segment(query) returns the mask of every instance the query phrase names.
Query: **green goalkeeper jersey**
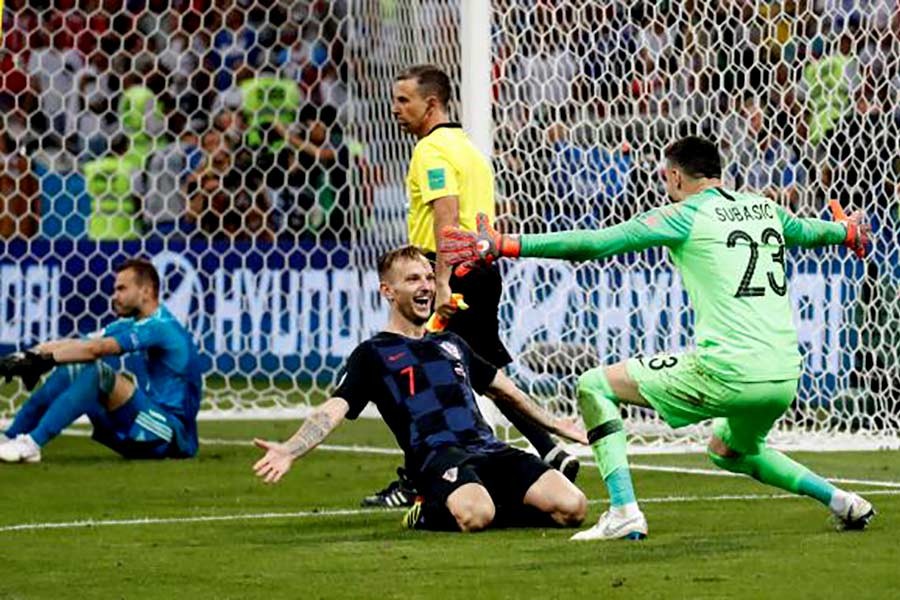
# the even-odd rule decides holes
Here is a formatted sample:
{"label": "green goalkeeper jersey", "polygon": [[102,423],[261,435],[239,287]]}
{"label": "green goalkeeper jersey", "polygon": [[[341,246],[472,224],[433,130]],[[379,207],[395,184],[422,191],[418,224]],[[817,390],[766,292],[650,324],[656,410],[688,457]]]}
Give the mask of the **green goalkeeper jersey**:
{"label": "green goalkeeper jersey", "polygon": [[747,382],[786,380],[800,377],[801,361],[785,274],[785,247],[811,247],[842,243],[847,233],[843,224],[819,220],[795,218],[771,200],[758,195],[713,188],[694,195],[681,202],[651,210],[629,221],[597,231],[575,231],[521,236],[521,256],[582,260],[595,259],[656,246],[668,246],[673,263],[680,273],[694,309],[698,361],[701,368],[728,380]]}

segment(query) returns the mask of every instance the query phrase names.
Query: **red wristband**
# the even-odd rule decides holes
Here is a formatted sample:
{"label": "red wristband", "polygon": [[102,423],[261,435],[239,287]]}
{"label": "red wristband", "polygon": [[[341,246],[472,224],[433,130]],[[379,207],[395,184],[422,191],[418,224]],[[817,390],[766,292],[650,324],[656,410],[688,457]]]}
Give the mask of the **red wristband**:
{"label": "red wristband", "polygon": [[514,237],[503,235],[500,236],[499,251],[500,255],[503,256],[516,258],[520,256],[521,250],[521,243],[518,237]]}

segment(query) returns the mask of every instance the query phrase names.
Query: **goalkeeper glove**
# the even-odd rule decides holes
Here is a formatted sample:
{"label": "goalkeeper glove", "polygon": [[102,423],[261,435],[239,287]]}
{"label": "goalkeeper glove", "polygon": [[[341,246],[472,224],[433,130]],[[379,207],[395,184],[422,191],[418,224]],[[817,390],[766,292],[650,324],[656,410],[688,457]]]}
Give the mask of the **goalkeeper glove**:
{"label": "goalkeeper glove", "polygon": [[[435,311],[428,320],[425,325],[426,330],[430,332],[435,332],[444,331],[450,320],[445,318]],[[452,306],[461,310],[466,310],[469,308],[464,299],[463,294],[457,293],[452,293],[450,302]]]}
{"label": "goalkeeper glove", "polygon": [[856,254],[859,259],[865,258],[868,250],[870,240],[871,228],[865,217],[864,211],[858,210],[847,216],[836,200],[830,200],[829,205],[835,221],[844,224],[846,231],[846,236],[843,244]]}
{"label": "goalkeeper glove", "polygon": [[511,236],[501,234],[493,228],[486,214],[478,213],[476,220],[476,232],[465,231],[459,228],[447,227],[442,231],[439,246],[443,259],[450,265],[462,265],[456,271],[457,276],[462,276],[470,270],[474,263],[481,262],[489,264],[501,257],[519,257],[521,248],[519,239]]}
{"label": "goalkeeper glove", "polygon": [[31,351],[12,353],[0,359],[0,377],[4,377],[7,383],[17,376],[21,378],[27,390],[32,391],[39,381],[42,375],[52,369],[57,364],[51,353],[38,353]]}

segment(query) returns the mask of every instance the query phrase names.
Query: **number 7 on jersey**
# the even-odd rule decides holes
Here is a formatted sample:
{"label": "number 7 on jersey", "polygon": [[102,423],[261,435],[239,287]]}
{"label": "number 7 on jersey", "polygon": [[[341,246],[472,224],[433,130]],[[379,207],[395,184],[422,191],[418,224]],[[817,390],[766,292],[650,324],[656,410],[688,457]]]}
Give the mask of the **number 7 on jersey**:
{"label": "number 7 on jersey", "polygon": [[411,396],[415,395],[415,385],[414,370],[412,364],[400,370],[400,373],[408,376],[408,383],[409,395]]}

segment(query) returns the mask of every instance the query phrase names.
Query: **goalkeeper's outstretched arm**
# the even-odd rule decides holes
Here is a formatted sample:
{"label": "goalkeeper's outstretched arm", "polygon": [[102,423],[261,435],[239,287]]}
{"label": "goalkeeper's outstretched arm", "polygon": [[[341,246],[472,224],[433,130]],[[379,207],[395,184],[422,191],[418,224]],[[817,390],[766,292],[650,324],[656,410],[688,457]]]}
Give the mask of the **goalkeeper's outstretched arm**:
{"label": "goalkeeper's outstretched arm", "polygon": [[861,259],[865,256],[869,243],[870,229],[861,211],[857,211],[848,216],[844,215],[840,207],[833,202],[831,206],[836,221],[828,221],[810,218],[797,218],[781,207],[775,208],[783,228],[785,243],[787,247],[799,246],[805,248],[813,248],[828,245],[842,244],[848,247]]}
{"label": "goalkeeper's outstretched arm", "polygon": [[529,257],[555,258],[576,261],[594,260],[634,251],[640,251],[651,247],[676,245],[686,239],[689,229],[674,228],[654,214],[669,208],[664,207],[616,225],[598,230],[574,230],[543,234],[529,234],[518,236],[521,247],[520,256]]}
{"label": "goalkeeper's outstretched arm", "polygon": [[484,214],[478,215],[478,231],[474,233],[455,229],[445,229],[442,233],[440,245],[441,253],[451,265],[482,260],[489,262],[501,257],[538,257],[581,261],[606,258],[611,256],[658,246],[674,247],[687,240],[693,221],[693,206],[669,205],[648,211],[635,218],[611,227],[598,230],[575,230],[544,234],[529,234],[517,236],[502,235],[495,231]]}

